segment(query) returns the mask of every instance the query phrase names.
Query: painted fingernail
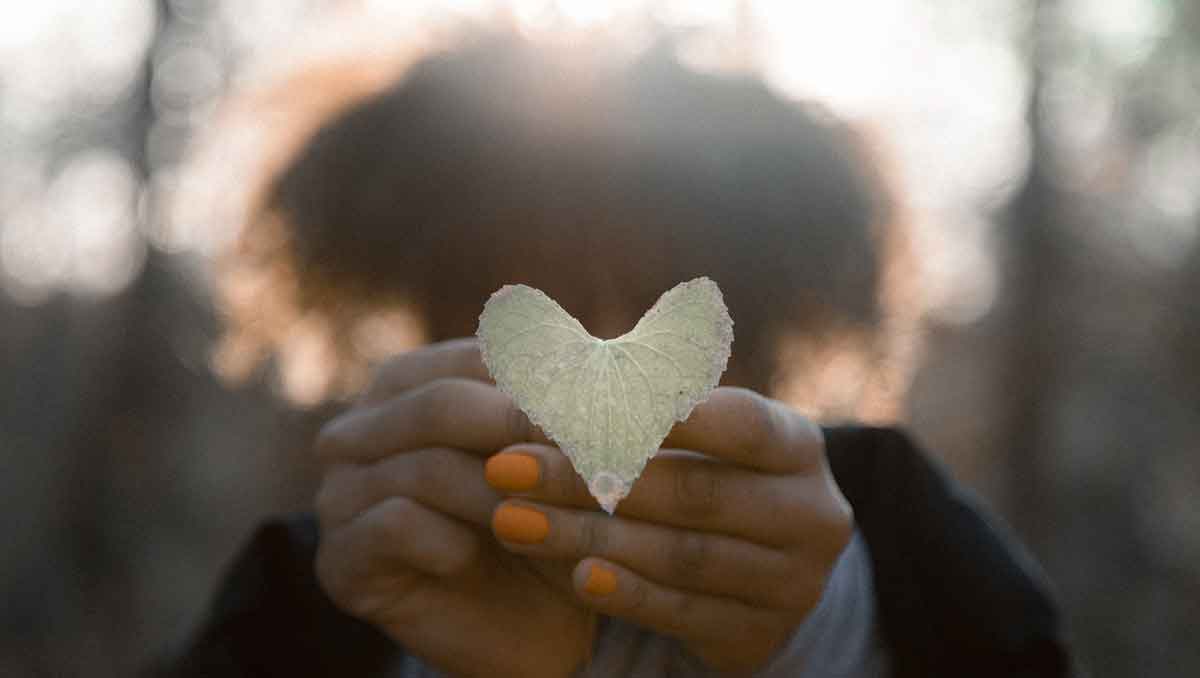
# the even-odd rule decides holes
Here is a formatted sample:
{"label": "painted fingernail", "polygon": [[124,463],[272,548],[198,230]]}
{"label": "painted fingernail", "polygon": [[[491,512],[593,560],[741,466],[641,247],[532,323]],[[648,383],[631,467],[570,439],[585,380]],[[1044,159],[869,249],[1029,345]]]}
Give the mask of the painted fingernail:
{"label": "painted fingernail", "polygon": [[493,530],[501,539],[520,544],[534,544],[542,542],[549,533],[549,523],[547,518],[542,512],[531,508],[506,504],[499,507],[493,515],[492,524]]}
{"label": "painted fingernail", "polygon": [[611,594],[617,590],[617,582],[615,574],[611,569],[598,565],[592,565],[583,588],[586,593],[596,596],[606,596]]}
{"label": "painted fingernail", "polygon": [[540,479],[540,467],[537,459],[529,455],[514,453],[499,453],[489,458],[485,466],[485,480],[495,489],[508,492],[521,492],[530,490],[537,486]]}

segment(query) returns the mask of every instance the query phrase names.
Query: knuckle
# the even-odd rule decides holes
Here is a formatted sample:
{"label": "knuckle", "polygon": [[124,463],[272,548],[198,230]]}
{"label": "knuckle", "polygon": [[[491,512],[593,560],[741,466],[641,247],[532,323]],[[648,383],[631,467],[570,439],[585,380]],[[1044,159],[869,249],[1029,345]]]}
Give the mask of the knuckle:
{"label": "knuckle", "polygon": [[739,406],[738,416],[744,423],[744,439],[745,453],[753,457],[768,447],[772,442],[778,427],[776,419],[777,413],[769,400],[753,391],[746,390],[742,392],[743,397],[738,400]]}
{"label": "knuckle", "polygon": [[345,602],[345,609],[351,615],[366,620],[382,620],[384,611],[388,606],[389,598],[384,591],[377,587],[370,590],[358,592]]}
{"label": "knuckle", "polygon": [[849,544],[853,537],[855,521],[853,509],[836,489],[831,490],[829,484],[824,484],[825,491],[806,508],[812,516],[815,530],[811,545],[814,555],[831,566]]}
{"label": "knuckle", "polygon": [[398,377],[408,357],[405,353],[388,359],[377,368],[367,387],[362,393],[362,401],[369,403],[376,402],[390,393],[393,389],[392,384],[398,381]]}
{"label": "knuckle", "polygon": [[711,517],[717,511],[722,482],[718,473],[707,464],[691,463],[683,466],[675,475],[674,491],[679,510],[682,514],[699,518]]}
{"label": "knuckle", "polygon": [[628,597],[625,606],[625,611],[630,614],[637,616],[641,616],[645,614],[647,610],[649,597],[649,586],[646,581],[638,577],[632,577],[628,586]]}
{"label": "knuckle", "polygon": [[322,523],[329,523],[336,522],[340,500],[338,484],[334,473],[328,473],[322,479],[314,498],[314,511]]}
{"label": "knuckle", "polygon": [[340,458],[346,455],[347,451],[353,448],[355,440],[352,430],[348,423],[349,414],[343,414],[324,425],[320,430],[314,442],[314,454],[319,461],[329,462]]}
{"label": "knuckle", "polygon": [[825,541],[826,547],[822,555],[821,562],[825,565],[827,570],[832,571],[838,560],[849,545],[853,535],[852,530],[849,529],[843,530],[841,524],[835,529],[830,531],[828,536]]}
{"label": "knuckle", "polygon": [[772,489],[777,490],[771,494],[771,503],[780,525],[793,528],[796,533],[795,526],[803,524],[806,520],[806,516],[811,512],[811,503],[806,494],[806,490],[802,481],[793,476],[781,478]]}
{"label": "knuckle", "polygon": [[855,518],[853,510],[848,502],[839,497],[830,519],[831,531],[835,538],[837,550],[839,554],[849,543],[853,535],[855,524]]}
{"label": "knuckle", "polygon": [[682,636],[689,627],[689,621],[695,617],[697,600],[695,596],[683,593],[677,593],[672,596],[672,601],[669,605],[662,623],[665,632],[669,635]]}
{"label": "knuckle", "polygon": [[367,525],[368,538],[372,541],[378,543],[385,543],[389,541],[406,539],[409,537],[414,507],[414,502],[404,497],[392,497],[385,501],[385,505],[371,514],[371,519]]}
{"label": "knuckle", "polygon": [[803,467],[812,468],[825,463],[826,447],[825,435],[820,425],[808,417],[797,414],[790,419],[796,429],[792,429],[794,438],[798,442],[794,445],[800,452],[800,457]]}
{"label": "knuckle", "polygon": [[709,564],[711,552],[711,542],[707,537],[699,533],[691,531],[682,531],[673,540],[667,552],[669,560],[668,569],[673,579],[677,581],[693,581],[702,576]]}
{"label": "knuckle", "polygon": [[444,577],[453,577],[468,571],[475,562],[479,554],[479,543],[477,539],[471,538],[452,551],[437,567],[437,575]]}
{"label": "knuckle", "polygon": [[393,492],[404,494],[412,493],[425,497],[449,496],[459,489],[448,475],[452,472],[451,466],[433,449],[426,448],[410,453],[405,467],[411,467],[412,471],[394,471],[389,478],[389,486]]}
{"label": "knuckle", "polygon": [[748,389],[731,389],[731,396],[728,400],[728,408],[734,421],[738,422],[737,438],[747,461],[754,461],[768,445],[772,444],[777,424],[773,405],[768,398]]}
{"label": "knuckle", "polygon": [[437,430],[440,423],[445,422],[450,414],[456,406],[459,386],[453,379],[437,379],[421,389],[415,402],[416,408],[415,414],[418,421],[426,427]]}

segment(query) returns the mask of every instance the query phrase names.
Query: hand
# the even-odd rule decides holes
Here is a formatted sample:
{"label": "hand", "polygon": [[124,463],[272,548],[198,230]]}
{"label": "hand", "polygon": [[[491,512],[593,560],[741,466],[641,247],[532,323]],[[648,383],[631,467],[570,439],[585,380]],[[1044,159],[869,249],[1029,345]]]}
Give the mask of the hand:
{"label": "hand", "polygon": [[348,612],[378,626],[411,652],[445,671],[468,676],[567,676],[590,656],[597,615],[580,603],[571,590],[570,565],[515,556],[501,548],[488,531],[489,519],[502,497],[484,482],[484,456],[519,441],[547,441],[503,393],[485,381],[488,377],[473,341],[456,341],[427,347],[401,356],[383,368],[361,402],[322,429],[316,450],[325,467],[316,505],[322,535],[316,561],[317,578],[335,603]]}
{"label": "hand", "polygon": [[744,389],[718,388],[675,428],[612,517],[601,512],[565,456],[556,447],[526,442],[509,447],[488,461],[487,479],[498,489],[516,497],[499,506],[492,523],[496,534],[513,553],[576,564],[572,581],[581,600],[594,610],[679,639],[711,668],[738,673],[761,669],[778,651],[819,600],[832,567],[853,534],[852,510],[837,488],[825,457],[820,428],[785,405]]}

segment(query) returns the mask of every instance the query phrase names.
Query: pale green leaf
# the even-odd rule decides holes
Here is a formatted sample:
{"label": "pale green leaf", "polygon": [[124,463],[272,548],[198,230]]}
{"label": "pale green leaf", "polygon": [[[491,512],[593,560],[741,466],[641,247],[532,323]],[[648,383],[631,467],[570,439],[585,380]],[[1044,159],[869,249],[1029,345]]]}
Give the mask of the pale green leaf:
{"label": "pale green leaf", "polygon": [[609,341],[595,338],[575,319],[541,291],[524,285],[509,285],[494,293],[483,310],[478,331],[484,361],[499,387],[564,451],[599,503],[611,514],[676,422],[684,420],[716,385],[729,359],[733,325],[717,284],[706,278],[697,278],[666,291],[630,332]]}

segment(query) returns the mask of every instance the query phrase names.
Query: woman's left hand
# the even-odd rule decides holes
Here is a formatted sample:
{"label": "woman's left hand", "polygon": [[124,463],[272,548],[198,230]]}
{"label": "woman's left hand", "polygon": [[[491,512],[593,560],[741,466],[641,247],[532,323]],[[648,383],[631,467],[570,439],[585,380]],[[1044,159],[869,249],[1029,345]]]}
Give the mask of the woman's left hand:
{"label": "woman's left hand", "polygon": [[576,560],[573,582],[580,599],[595,610],[678,639],[714,669],[739,673],[764,668],[819,601],[832,568],[853,533],[853,514],[830,472],[820,427],[783,404],[741,388],[717,388],[682,424],[677,425],[612,517],[602,513],[566,457],[556,447],[527,443],[510,446],[492,457],[485,468],[488,482],[508,497],[493,513],[492,529],[502,544],[513,552],[538,557]]}

